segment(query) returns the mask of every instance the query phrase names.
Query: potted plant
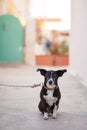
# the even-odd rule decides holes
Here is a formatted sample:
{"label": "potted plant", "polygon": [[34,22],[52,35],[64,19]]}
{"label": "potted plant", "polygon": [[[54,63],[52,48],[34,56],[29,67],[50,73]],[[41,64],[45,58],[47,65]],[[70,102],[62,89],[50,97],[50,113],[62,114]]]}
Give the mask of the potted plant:
{"label": "potted plant", "polygon": [[68,65],[69,61],[69,55],[68,57],[69,48],[67,44],[67,42],[68,41],[64,40],[59,44],[61,45],[55,46],[50,46],[48,47],[49,53],[49,55],[42,55],[36,56],[36,64],[38,65],[42,65],[57,66]]}

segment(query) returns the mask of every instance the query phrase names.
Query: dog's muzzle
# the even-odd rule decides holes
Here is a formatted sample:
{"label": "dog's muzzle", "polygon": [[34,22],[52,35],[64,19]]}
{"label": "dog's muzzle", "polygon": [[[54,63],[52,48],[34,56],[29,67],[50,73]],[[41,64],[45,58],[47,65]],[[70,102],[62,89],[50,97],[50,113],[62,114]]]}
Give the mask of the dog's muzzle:
{"label": "dog's muzzle", "polygon": [[49,79],[46,84],[48,88],[55,88],[55,85],[53,80],[51,79]]}
{"label": "dog's muzzle", "polygon": [[48,82],[50,86],[51,85],[54,84],[53,80],[49,80]]}

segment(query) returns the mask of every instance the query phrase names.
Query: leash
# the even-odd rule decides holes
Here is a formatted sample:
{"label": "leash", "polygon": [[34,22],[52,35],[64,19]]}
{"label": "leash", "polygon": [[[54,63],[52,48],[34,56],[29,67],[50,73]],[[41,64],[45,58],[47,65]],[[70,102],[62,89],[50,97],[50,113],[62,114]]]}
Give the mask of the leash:
{"label": "leash", "polygon": [[8,84],[0,83],[0,87],[1,86],[14,87],[28,87],[33,88],[38,87],[43,85],[42,81],[41,83],[37,84],[29,85],[20,85],[12,84]]}

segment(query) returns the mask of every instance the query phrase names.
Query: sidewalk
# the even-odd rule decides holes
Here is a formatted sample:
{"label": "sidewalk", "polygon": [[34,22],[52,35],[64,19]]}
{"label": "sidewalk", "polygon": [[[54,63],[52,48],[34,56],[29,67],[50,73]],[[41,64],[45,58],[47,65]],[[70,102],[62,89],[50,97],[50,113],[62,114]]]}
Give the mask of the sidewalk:
{"label": "sidewalk", "polygon": [[[48,120],[44,120],[42,115],[39,111],[37,105],[38,107],[39,99],[40,87],[35,88],[31,88],[21,87],[23,88],[12,87],[0,86],[0,130],[47,130],[87,130],[87,89],[83,86],[73,77],[68,73],[65,73],[63,77],[59,79],[59,83],[60,89],[62,96],[59,109],[57,113],[57,119],[53,119],[50,116]],[[2,65],[0,68],[0,83],[8,84],[23,85],[31,85],[35,83],[39,83],[43,81],[43,77],[40,76],[39,72],[36,72],[37,67],[31,67],[20,65],[13,66],[7,67]]]}

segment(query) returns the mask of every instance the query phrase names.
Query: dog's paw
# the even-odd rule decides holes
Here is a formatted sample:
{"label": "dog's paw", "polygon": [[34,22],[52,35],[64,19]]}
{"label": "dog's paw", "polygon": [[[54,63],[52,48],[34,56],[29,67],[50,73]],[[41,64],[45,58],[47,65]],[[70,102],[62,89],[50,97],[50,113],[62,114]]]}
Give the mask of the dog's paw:
{"label": "dog's paw", "polygon": [[53,119],[57,119],[57,118],[56,114],[53,114],[52,117]]}
{"label": "dog's paw", "polygon": [[48,120],[48,117],[44,117],[43,116],[44,120]]}
{"label": "dog's paw", "polygon": [[48,120],[48,113],[44,113],[44,117],[43,115],[44,120]]}

